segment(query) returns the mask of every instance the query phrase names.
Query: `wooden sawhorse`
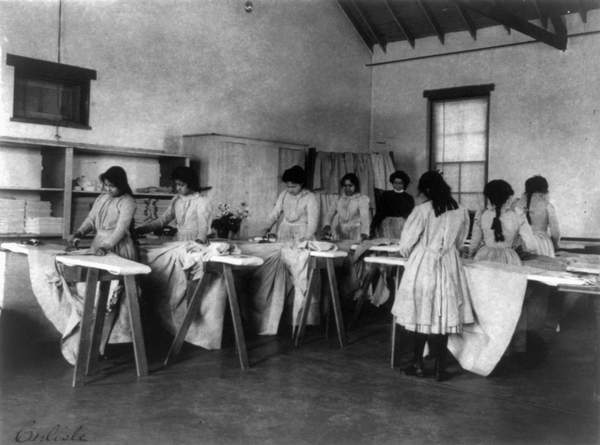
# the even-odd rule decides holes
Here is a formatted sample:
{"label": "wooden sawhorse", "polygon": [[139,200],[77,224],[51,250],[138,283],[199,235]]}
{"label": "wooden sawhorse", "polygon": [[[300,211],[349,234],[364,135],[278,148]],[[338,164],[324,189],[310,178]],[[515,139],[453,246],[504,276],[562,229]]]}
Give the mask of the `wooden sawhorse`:
{"label": "wooden sawhorse", "polygon": [[[135,276],[152,272],[149,266],[123,258],[111,253],[104,256],[82,255],[60,255],[55,258],[57,262],[69,267],[82,267],[86,272],[86,286],[82,317],[80,325],[80,336],[78,350],[73,379],[73,387],[82,386],[85,382],[85,377],[89,375],[97,364],[106,310],[110,281],[119,280],[122,276],[125,287],[125,301],[127,305],[132,333],[137,375],[142,376],[149,375],[138,300],[138,294]],[[98,282],[100,282],[97,299],[96,294]]]}
{"label": "wooden sawhorse", "polygon": [[[242,269],[260,266],[264,263],[263,259],[254,256],[240,255],[218,255],[212,257],[205,263],[205,267],[215,266],[216,272],[221,274],[224,278],[227,296],[231,313],[233,323],[235,339],[241,370],[249,368],[246,345],[241,318],[238,300],[233,277],[232,269]],[[187,311],[184,317],[182,324],[177,332],[164,361],[164,365],[168,364],[172,357],[178,354],[183,344],[185,337],[194,318],[197,314],[200,307],[201,300],[207,284],[207,269],[202,277],[196,284],[189,300]]]}
{"label": "wooden sawhorse", "polygon": [[338,338],[340,348],[346,347],[346,337],[340,302],[335,270],[334,259],[348,257],[348,252],[336,250],[336,251],[310,251],[308,270],[308,280],[306,292],[300,314],[300,319],[294,332],[293,339],[295,347],[299,347],[301,339],[304,333],[312,298],[312,295],[310,291],[315,272],[322,270],[323,268],[327,271],[331,300],[333,308]]}

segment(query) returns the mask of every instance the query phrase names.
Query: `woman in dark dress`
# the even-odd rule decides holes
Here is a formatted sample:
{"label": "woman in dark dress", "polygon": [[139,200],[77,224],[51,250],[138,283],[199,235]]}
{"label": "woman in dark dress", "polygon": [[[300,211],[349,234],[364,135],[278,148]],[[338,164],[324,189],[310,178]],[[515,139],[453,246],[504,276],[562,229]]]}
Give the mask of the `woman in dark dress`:
{"label": "woman in dark dress", "polygon": [[384,191],[377,205],[377,210],[371,225],[371,235],[374,236],[399,239],[406,219],[414,207],[414,200],[412,196],[405,191],[410,183],[410,177],[403,171],[396,171],[388,178],[394,190]]}

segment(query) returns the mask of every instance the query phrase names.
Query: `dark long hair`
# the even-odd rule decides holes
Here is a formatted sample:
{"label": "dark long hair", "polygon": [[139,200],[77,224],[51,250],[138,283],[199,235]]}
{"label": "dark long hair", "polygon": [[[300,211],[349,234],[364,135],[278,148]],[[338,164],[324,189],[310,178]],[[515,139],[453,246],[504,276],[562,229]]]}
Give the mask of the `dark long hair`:
{"label": "dark long hair", "polygon": [[514,193],[512,187],[505,180],[493,180],[488,182],[484,188],[484,194],[491,204],[495,206],[495,216],[492,223],[491,229],[494,229],[494,239],[498,242],[505,240],[502,229],[502,225],[500,220],[501,208]]}
{"label": "dark long hair", "polygon": [[447,211],[457,209],[459,204],[452,198],[450,186],[445,181],[439,172],[431,170],[425,173],[420,177],[417,189],[431,201],[436,217]]}
{"label": "dark long hair", "polygon": [[547,180],[543,176],[539,175],[534,176],[529,178],[525,181],[525,192],[527,200],[525,211],[528,222],[531,223],[529,211],[531,200],[533,193],[548,193],[549,186]]}
{"label": "dark long hair", "polygon": [[282,182],[290,182],[301,185],[303,189],[306,184],[306,172],[300,165],[296,165],[286,170],[285,170],[282,176]]}
{"label": "dark long hair", "polygon": [[172,181],[179,180],[186,184],[190,190],[197,192],[200,188],[198,175],[196,173],[193,169],[189,167],[179,166],[174,169],[171,175]]}
{"label": "dark long hair", "polygon": [[104,172],[105,173],[100,174],[99,178],[102,183],[106,180],[118,188],[121,194],[126,194],[133,195],[132,191],[128,183],[127,176],[125,171],[122,167],[118,166],[113,166]]}

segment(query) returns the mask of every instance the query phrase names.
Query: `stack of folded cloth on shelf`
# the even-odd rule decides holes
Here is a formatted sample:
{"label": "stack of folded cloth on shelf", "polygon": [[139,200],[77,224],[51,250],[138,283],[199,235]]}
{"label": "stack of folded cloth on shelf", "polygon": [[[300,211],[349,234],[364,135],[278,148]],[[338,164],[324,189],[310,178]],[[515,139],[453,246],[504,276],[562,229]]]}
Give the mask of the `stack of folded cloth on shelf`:
{"label": "stack of folded cloth on shelf", "polygon": [[60,235],[63,230],[63,217],[54,217],[47,216],[41,217],[27,218],[25,224],[25,232],[33,234],[53,234]]}
{"label": "stack of folded cloth on shelf", "polygon": [[25,218],[25,200],[11,199],[0,199],[0,233],[23,233],[25,230],[24,224]]}
{"label": "stack of folded cloth on shelf", "polygon": [[25,232],[33,234],[54,234],[58,235],[62,233],[63,229],[63,218],[59,217],[51,217],[51,203],[47,201],[37,201],[27,200],[25,204]]}
{"label": "stack of folded cloth on shelf", "polygon": [[51,206],[50,202],[46,201],[37,201],[27,200],[25,204],[25,218],[47,217],[51,215]]}

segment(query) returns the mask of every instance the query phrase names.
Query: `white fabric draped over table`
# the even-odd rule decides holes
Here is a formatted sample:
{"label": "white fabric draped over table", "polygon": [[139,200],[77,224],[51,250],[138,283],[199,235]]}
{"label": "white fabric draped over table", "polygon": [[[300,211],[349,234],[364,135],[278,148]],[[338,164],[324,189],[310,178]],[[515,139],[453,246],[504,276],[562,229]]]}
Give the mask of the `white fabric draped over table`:
{"label": "white fabric draped over table", "polygon": [[465,369],[485,377],[491,373],[508,347],[524,307],[524,302],[528,281],[538,282],[551,286],[562,284],[584,285],[586,280],[565,271],[570,259],[566,258],[560,260],[541,256],[529,261],[525,261],[523,266],[512,265],[486,261],[465,263],[465,270],[476,319],[474,324],[464,326],[462,335],[450,335],[447,347]]}
{"label": "white fabric draped over table", "polygon": [[[465,270],[477,323],[465,326],[462,335],[450,335],[448,346],[463,368],[481,375],[488,375],[501,358],[513,334],[522,309],[528,278],[550,284],[582,284],[583,280],[564,271],[568,267],[583,263],[586,268],[600,264],[597,256],[578,256],[555,259],[541,257],[522,266],[483,262],[466,263]],[[285,307],[286,297],[295,285],[292,309],[292,320],[296,320],[307,283],[309,246],[285,246],[279,243],[238,243],[240,253],[261,257],[264,261],[264,265],[252,269],[236,279],[244,280],[245,286],[240,286],[240,299],[246,298],[247,319],[253,331],[261,335],[276,335]],[[189,278],[200,278],[203,273],[202,261],[217,253],[209,247],[192,242],[174,242],[159,246],[146,246],[141,249],[142,262],[147,263],[153,270],[141,286],[149,291],[142,293],[142,299],[154,294],[154,304],[165,326],[173,333],[180,326],[186,306],[185,293]],[[33,293],[46,316],[61,334],[61,350],[68,363],[75,363],[79,339],[79,324],[83,307],[84,283],[77,285],[65,281],[56,268],[55,255],[65,253],[61,245],[47,245],[38,247],[22,246],[20,252],[28,253],[30,277]],[[220,348],[226,297],[223,281],[217,274],[210,281],[198,314],[189,331],[185,341],[210,349]],[[118,304],[118,316],[109,341],[115,343],[131,341],[125,305]],[[367,242],[357,246],[352,261],[356,261],[371,243]],[[314,298],[313,319],[318,317],[318,298]],[[290,261],[292,274],[290,280],[283,261]],[[355,278],[350,277],[350,288],[356,286]],[[349,245],[339,244],[343,250],[349,250]],[[113,295],[118,298],[117,288]]]}
{"label": "white fabric draped over table", "polygon": [[[238,243],[240,253],[261,257],[265,264],[245,272],[245,276],[235,278],[244,280],[245,285],[240,287],[239,296],[247,300],[243,306],[252,330],[260,335],[273,335],[277,333],[286,303],[286,297],[293,291],[291,319],[296,322],[306,290],[308,274],[309,245],[297,246],[278,243]],[[166,243],[158,246],[142,246],[140,253],[141,262],[150,265],[152,272],[141,279],[142,300],[149,298],[161,321],[168,331],[174,334],[183,321],[187,305],[185,297],[189,280],[200,279],[205,273],[203,263],[213,255],[222,253],[212,247],[188,241]],[[66,253],[61,245],[48,245],[39,247],[19,246],[18,252],[28,254],[30,278],[33,292],[45,315],[61,334],[61,348],[64,358],[71,364],[75,364],[79,340],[79,324],[81,319],[85,283],[68,283],[56,268],[55,255]],[[221,276],[210,273],[199,311],[189,330],[185,341],[209,349],[217,349],[221,347],[223,323],[226,301],[224,282]],[[131,341],[126,306],[118,303],[116,320],[109,343],[123,343]],[[319,298],[313,298],[314,305],[309,322],[317,323]],[[111,289],[113,297],[119,299],[118,287]],[[284,262],[288,263],[291,274],[287,272]]]}
{"label": "white fabric draped over table", "polygon": [[[56,255],[65,254],[64,247],[57,245],[48,245],[39,247],[23,246],[19,251],[28,255],[29,271],[32,290],[37,301],[45,315],[61,335],[61,351],[65,359],[71,364],[75,363],[79,344],[80,322],[83,309],[83,297],[85,293],[85,283],[75,283],[67,282],[59,272],[55,263]],[[118,313],[108,343],[120,343],[131,342],[128,315],[126,305],[120,304],[121,288],[115,280],[111,284],[109,299],[116,303],[110,307]]]}
{"label": "white fabric draped over table", "polygon": [[[292,320],[296,320],[306,291],[308,273],[307,269],[309,250],[287,246],[279,243],[235,243],[242,254],[256,256],[264,259],[264,264],[245,273],[245,277],[236,277],[236,281],[243,280],[245,285],[239,287],[239,297],[247,300],[242,307],[253,330],[260,335],[275,335],[278,330],[286,302],[286,296],[293,286]],[[193,242],[183,243],[174,242],[158,246],[146,246],[141,253],[142,261],[152,267],[152,273],[145,278],[145,294],[152,295],[155,300],[153,304],[166,328],[174,334],[181,324],[187,308],[185,297],[189,279],[200,280],[205,273],[201,264],[211,256],[210,248]],[[185,339],[189,343],[209,349],[217,349],[221,347],[223,322],[225,310],[226,296],[223,278],[212,273],[198,313],[192,323]],[[313,324],[318,317],[318,306],[314,308],[312,319]],[[291,276],[289,281],[284,262],[289,265]]]}

